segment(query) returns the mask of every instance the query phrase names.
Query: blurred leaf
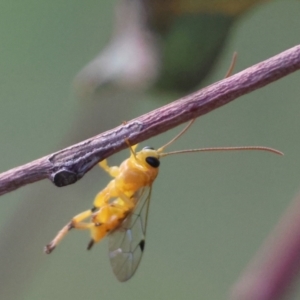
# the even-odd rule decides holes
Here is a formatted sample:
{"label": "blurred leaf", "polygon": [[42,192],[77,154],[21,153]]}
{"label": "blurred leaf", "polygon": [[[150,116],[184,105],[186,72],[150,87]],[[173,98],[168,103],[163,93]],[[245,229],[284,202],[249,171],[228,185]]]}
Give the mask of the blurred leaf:
{"label": "blurred leaf", "polygon": [[131,0],[121,0],[116,8],[115,30],[111,41],[101,53],[80,72],[76,79],[76,86],[81,96],[86,97],[100,87],[109,84],[127,89],[142,89],[153,86],[162,90],[169,90],[185,93],[196,88],[212,68],[223,48],[232,26],[239,16],[257,4],[266,0],[254,1],[249,0],[241,1],[236,0],[190,1],[171,0],[167,1]]}
{"label": "blurred leaf", "polygon": [[175,17],[186,14],[221,14],[231,16],[238,16],[252,8],[254,6],[261,3],[271,1],[269,0],[209,0],[211,1],[203,0],[191,0],[187,1],[181,0],[169,0],[165,1],[155,0],[144,0],[145,6],[146,4],[151,14],[151,18],[150,23],[166,27],[166,24],[171,24],[170,20]]}
{"label": "blurred leaf", "polygon": [[158,88],[166,90],[176,90],[183,93],[196,88],[209,72],[217,57],[222,50],[230,31],[231,26],[233,22],[233,18],[228,16],[217,14],[219,15],[184,15],[174,19],[172,29],[165,36],[162,47],[162,53],[163,61],[159,78],[156,83]]}

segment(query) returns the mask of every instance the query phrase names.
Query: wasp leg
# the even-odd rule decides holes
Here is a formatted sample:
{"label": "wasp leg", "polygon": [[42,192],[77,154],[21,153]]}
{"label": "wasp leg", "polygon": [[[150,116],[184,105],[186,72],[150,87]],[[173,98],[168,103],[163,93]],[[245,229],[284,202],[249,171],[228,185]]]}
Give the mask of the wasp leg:
{"label": "wasp leg", "polygon": [[99,161],[99,166],[110,175],[110,176],[115,178],[116,177],[120,174],[119,167],[115,166],[111,167],[108,166],[107,161],[106,159],[105,159],[100,162]]}
{"label": "wasp leg", "polygon": [[112,204],[108,204],[103,206],[93,213],[91,218],[92,222],[89,227],[91,235],[91,239],[87,247],[87,250],[90,250],[95,243],[97,243],[105,237],[109,232],[113,230],[120,225],[121,220],[125,217],[126,213],[124,210],[124,204],[122,207],[117,200]]}
{"label": "wasp leg", "polygon": [[100,207],[99,209],[93,213],[91,218],[92,222],[89,228],[91,235],[91,240],[88,245],[87,250],[90,250],[94,244],[99,242],[101,240],[110,232],[116,229],[122,222],[128,214],[128,212],[132,209],[134,205],[131,200],[124,195],[124,199],[120,196],[111,203]]}
{"label": "wasp leg", "polygon": [[[94,200],[94,204],[93,205],[97,208],[99,208],[104,206],[108,204],[112,199],[116,199],[113,203],[118,203],[118,199],[121,199],[130,209],[134,207],[134,201],[132,201],[131,196],[128,196],[119,189],[116,188],[113,180],[112,180],[105,189],[104,189],[97,194]],[[122,205],[121,203],[120,206]]]}
{"label": "wasp leg", "polygon": [[126,137],[125,141],[129,148],[131,154],[135,159],[136,157],[136,151],[135,151],[138,146],[138,144],[136,144],[132,146],[131,145],[128,139]]}
{"label": "wasp leg", "polygon": [[72,220],[60,230],[54,239],[48,244],[44,247],[44,251],[46,254],[50,254],[55,248],[58,244],[66,235],[70,230],[74,228],[81,229],[90,229],[93,224],[94,223],[82,223],[82,221],[91,216],[93,212],[92,210],[88,210],[84,212],[83,212],[72,218]]}
{"label": "wasp leg", "polygon": [[[125,204],[126,205],[126,209],[130,210],[134,208],[135,204],[132,198],[131,198],[127,196],[122,192],[119,190],[118,189],[119,198],[121,198]],[[120,208],[124,207],[120,205]]]}

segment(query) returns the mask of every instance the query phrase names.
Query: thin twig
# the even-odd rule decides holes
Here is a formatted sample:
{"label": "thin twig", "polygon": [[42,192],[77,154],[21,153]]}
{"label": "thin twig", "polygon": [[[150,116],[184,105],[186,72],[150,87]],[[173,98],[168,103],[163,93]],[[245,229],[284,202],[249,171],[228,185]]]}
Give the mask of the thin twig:
{"label": "thin twig", "polygon": [[198,117],[226,104],[241,96],[266,85],[299,69],[300,69],[300,44],[269,59],[255,65],[245,70],[171,103],[123,124],[116,128],[42,158],[0,174],[0,195],[7,193],[29,183],[48,178],[57,186],[62,186],[74,183],[79,179],[98,162],[119,151],[127,147],[125,139],[129,140],[131,144],[139,143],[194,118]]}

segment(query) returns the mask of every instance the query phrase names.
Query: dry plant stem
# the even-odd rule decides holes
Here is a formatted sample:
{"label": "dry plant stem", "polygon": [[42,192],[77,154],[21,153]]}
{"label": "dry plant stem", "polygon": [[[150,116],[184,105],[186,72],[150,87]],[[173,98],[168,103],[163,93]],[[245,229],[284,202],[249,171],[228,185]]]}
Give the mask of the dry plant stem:
{"label": "dry plant stem", "polygon": [[300,271],[300,209],[300,192],[285,213],[276,227],[257,254],[233,287],[231,299],[238,300],[274,300],[283,299],[286,293],[291,286],[293,280]]}
{"label": "dry plant stem", "polygon": [[98,135],[94,137],[32,162],[0,174],[0,195],[7,193],[29,183],[48,178],[58,186],[64,186],[75,182],[79,179],[98,162],[119,151],[128,147],[124,139],[128,139],[132,145],[143,141],[168,130],[187,121],[205,114],[232,101],[240,96],[264,86],[299,69],[300,69],[300,46],[298,45],[269,59],[255,65],[247,69],[169,104],[139,117],[113,129]]}

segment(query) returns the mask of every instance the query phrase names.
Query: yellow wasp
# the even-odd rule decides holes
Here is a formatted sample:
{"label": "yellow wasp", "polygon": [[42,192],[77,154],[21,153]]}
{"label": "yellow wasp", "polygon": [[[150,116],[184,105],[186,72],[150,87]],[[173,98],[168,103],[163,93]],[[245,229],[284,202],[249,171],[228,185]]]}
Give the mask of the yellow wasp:
{"label": "yellow wasp", "polygon": [[[151,194],[152,185],[158,174],[161,158],[173,154],[197,152],[203,151],[252,150],[262,150],[280,154],[281,152],[271,148],[263,147],[232,147],[192,149],[170,152],[164,152],[165,148],[171,144],[187,131],[194,121],[193,119],[181,132],[165,145],[156,150],[150,147],[145,147],[140,151],[136,152],[137,145],[131,147],[127,140],[131,154],[129,158],[122,162],[120,166],[109,167],[105,159],[98,164],[113,178],[103,190],[98,193],[95,199],[93,208],[83,212],[71,219],[71,220],[44,249],[47,254],[51,253],[57,245],[71,229],[89,229],[91,234],[91,240],[88,245],[88,251],[96,243],[106,236],[109,238],[109,256],[112,268],[114,273],[118,279],[123,282],[131,278],[135,272],[138,266],[145,248],[145,238],[147,223],[147,218]],[[90,222],[83,222],[88,218]]]}

